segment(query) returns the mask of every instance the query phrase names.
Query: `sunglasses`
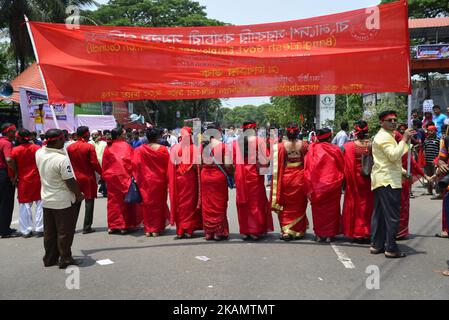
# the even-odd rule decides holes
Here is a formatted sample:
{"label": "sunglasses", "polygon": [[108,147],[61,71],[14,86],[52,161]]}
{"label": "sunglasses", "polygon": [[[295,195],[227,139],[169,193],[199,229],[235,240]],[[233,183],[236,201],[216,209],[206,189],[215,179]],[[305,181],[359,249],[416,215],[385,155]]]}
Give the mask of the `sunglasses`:
{"label": "sunglasses", "polygon": [[397,123],[398,121],[398,119],[396,118],[390,118],[392,119],[387,119],[383,121],[392,123],[394,122]]}

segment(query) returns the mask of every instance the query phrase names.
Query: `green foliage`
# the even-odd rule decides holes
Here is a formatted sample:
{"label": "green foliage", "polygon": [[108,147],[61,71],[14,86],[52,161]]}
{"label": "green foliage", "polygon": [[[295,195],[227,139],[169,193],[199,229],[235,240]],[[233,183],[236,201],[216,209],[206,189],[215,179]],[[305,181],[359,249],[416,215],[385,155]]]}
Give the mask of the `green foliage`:
{"label": "green foliage", "polygon": [[131,26],[157,27],[194,26],[214,26],[224,24],[216,20],[208,19],[205,11],[205,7],[200,5],[198,2],[190,0],[111,0],[108,4],[100,6],[99,10],[82,13],[88,16],[99,24],[106,25]]}
{"label": "green foliage", "polygon": [[[408,0],[409,6],[409,16],[415,18],[431,18],[441,16],[449,16],[449,0]],[[382,0],[381,3],[383,4],[393,2],[398,0]]]}
{"label": "green foliage", "polygon": [[63,22],[66,16],[65,10],[69,4],[79,6],[93,3],[93,0],[47,0],[43,1],[23,0],[0,0],[0,29],[7,28],[9,32],[11,47],[14,53],[16,64],[16,69],[20,72],[24,71],[28,64],[34,60],[34,56],[27,29],[24,25],[24,15],[27,15],[30,20],[52,22]]}
{"label": "green foliage", "polygon": [[359,94],[351,94],[349,95],[336,95],[336,117],[335,122],[329,124],[333,129],[339,131],[340,129],[340,124],[344,121],[348,121],[350,128],[357,121],[363,118],[363,105],[362,96]]}
{"label": "green foliage", "polygon": [[380,122],[378,117],[381,112],[388,110],[395,110],[398,114],[398,118],[400,123],[407,123],[407,112],[408,108],[407,103],[407,96],[397,96],[393,99],[387,99],[383,100],[375,106],[370,107],[364,118],[365,121],[367,121],[370,129],[370,136],[373,137],[377,133],[380,128]]}
{"label": "green foliage", "polygon": [[0,43],[0,81],[5,81],[10,82],[14,77],[15,76],[14,67],[15,64],[13,55],[7,43]]}

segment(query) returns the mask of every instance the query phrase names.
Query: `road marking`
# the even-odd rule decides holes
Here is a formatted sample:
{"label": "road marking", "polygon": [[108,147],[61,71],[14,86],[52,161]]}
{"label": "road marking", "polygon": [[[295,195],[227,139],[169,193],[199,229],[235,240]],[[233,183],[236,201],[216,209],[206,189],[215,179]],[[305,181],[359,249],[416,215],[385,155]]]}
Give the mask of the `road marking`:
{"label": "road marking", "polygon": [[338,258],[339,261],[348,269],[355,269],[355,266],[352,261],[344,251],[340,248],[333,244],[331,244],[331,246],[336,254]]}

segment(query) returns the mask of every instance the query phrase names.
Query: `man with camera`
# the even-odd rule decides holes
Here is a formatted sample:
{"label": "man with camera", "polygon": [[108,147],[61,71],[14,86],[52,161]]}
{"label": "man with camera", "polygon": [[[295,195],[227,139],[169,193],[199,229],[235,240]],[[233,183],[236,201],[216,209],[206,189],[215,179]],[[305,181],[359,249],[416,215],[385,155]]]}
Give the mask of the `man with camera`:
{"label": "man with camera", "polygon": [[402,165],[402,158],[409,150],[408,144],[415,133],[412,129],[408,129],[404,132],[402,140],[397,144],[394,135],[398,122],[397,112],[393,111],[383,111],[379,117],[381,128],[377,135],[375,136],[373,144],[373,149],[374,164],[371,177],[374,194],[374,204],[375,210],[372,220],[372,245],[370,249],[371,254],[379,254],[384,253],[386,258],[396,259],[406,257],[405,253],[400,251],[397,245],[396,240],[399,227],[401,202],[402,184],[402,180],[404,173]]}

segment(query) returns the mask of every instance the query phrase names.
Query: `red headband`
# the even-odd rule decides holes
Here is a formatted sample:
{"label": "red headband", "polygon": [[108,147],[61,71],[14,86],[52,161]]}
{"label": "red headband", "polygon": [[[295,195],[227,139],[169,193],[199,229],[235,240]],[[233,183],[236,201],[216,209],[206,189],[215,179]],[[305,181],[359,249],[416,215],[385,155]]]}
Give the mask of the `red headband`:
{"label": "red headband", "polygon": [[30,141],[30,137],[29,136],[25,137],[20,136],[19,132],[17,130],[16,134],[16,138],[20,138],[26,141]]}
{"label": "red headband", "polygon": [[389,114],[385,115],[384,117],[382,117],[381,121],[383,121],[388,117],[393,116],[397,117],[397,115],[395,114]]}
{"label": "red headband", "polygon": [[46,145],[50,142],[59,140],[64,138],[64,133],[61,133],[61,134],[55,137],[46,139],[43,144],[44,145]]}
{"label": "red headband", "polygon": [[331,132],[318,136],[317,137],[318,140],[324,140],[330,138],[332,136],[332,132]]}
{"label": "red headband", "polygon": [[290,127],[286,129],[288,130],[287,131],[290,133],[295,133],[299,131],[299,128],[297,127]]}
{"label": "red headband", "polygon": [[434,131],[438,131],[437,127],[435,126],[430,126],[426,129],[429,130]]}
{"label": "red headband", "polygon": [[358,126],[355,127],[356,133],[356,135],[358,135],[363,132],[368,132],[369,130],[368,126],[364,128],[363,129]]}
{"label": "red headband", "polygon": [[16,126],[14,125],[12,125],[6,128],[2,131],[2,134],[6,134],[10,131],[12,131],[16,130]]}
{"label": "red headband", "polygon": [[192,135],[193,131],[191,127],[186,127],[188,126],[184,127],[181,130],[181,134],[182,136],[187,135]]}
{"label": "red headband", "polygon": [[242,126],[242,129],[246,130],[251,129],[255,129],[257,128],[257,124],[250,124]]}

